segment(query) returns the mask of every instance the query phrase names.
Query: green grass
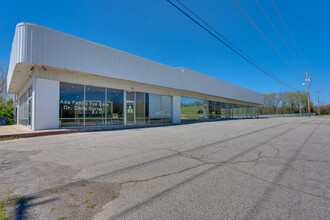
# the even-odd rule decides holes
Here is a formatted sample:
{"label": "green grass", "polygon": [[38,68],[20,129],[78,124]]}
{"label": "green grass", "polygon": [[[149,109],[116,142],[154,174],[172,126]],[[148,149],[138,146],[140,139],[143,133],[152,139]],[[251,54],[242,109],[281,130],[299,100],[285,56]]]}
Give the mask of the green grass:
{"label": "green grass", "polygon": [[12,195],[14,196],[7,197],[5,200],[1,201],[0,202],[0,220],[9,220],[11,217],[8,215],[7,210],[8,207],[14,207],[15,205],[15,203],[13,203],[13,200],[16,199],[22,195]]}
{"label": "green grass", "polygon": [[11,137],[6,137],[0,138],[0,141],[11,140],[20,138],[17,136],[9,136]]}
{"label": "green grass", "polygon": [[59,218],[57,219],[59,220],[63,220],[67,217],[61,217]]}
{"label": "green grass", "polygon": [[0,220],[9,220],[9,218],[5,216],[2,216],[0,212]]}
{"label": "green grass", "polygon": [[0,220],[9,220],[9,216],[7,214],[7,207],[10,206],[10,200],[8,200],[8,197],[5,201],[1,201],[0,204]]}
{"label": "green grass", "polygon": [[92,204],[92,205],[87,206],[87,208],[93,208],[97,205],[96,204]]}
{"label": "green grass", "polygon": [[89,200],[85,200],[85,201],[81,203],[84,204],[85,204],[89,202]]}
{"label": "green grass", "polygon": [[7,194],[11,194],[17,189],[19,188],[17,187],[14,188],[7,191]]}
{"label": "green grass", "polygon": [[59,190],[54,190],[50,193],[55,194],[59,192]]}
{"label": "green grass", "polygon": [[83,184],[82,183],[81,187],[85,187],[87,185]]}
{"label": "green grass", "polygon": [[112,197],[114,199],[118,197],[114,194]]}

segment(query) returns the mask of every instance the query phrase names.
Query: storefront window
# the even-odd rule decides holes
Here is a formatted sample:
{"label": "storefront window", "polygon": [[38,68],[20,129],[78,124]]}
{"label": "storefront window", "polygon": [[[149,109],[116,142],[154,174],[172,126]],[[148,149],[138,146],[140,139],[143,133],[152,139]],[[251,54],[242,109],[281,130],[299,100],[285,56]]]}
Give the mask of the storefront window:
{"label": "storefront window", "polygon": [[105,125],[105,116],[106,108],[110,107],[106,105],[109,104],[105,102],[105,88],[102,88],[90,86],[86,86],[86,93],[85,108],[86,106],[85,115],[85,126],[90,126]]}
{"label": "storefront window", "polygon": [[84,86],[82,85],[71,84],[65,83],[61,83],[60,86],[60,126],[64,127],[67,126],[83,126],[84,124]]}
{"label": "storefront window", "polygon": [[207,102],[201,99],[198,99],[186,97],[181,97],[181,119],[202,119],[207,117]]}
{"label": "storefront window", "polygon": [[169,96],[161,96],[162,109],[161,114],[162,119],[162,123],[171,122],[172,114],[172,98]]}
{"label": "storefront window", "polygon": [[215,118],[220,119],[221,117],[221,103],[219,102],[215,102]]}
{"label": "storefront window", "polygon": [[123,91],[98,87],[80,85],[65,83],[60,83],[60,127],[92,126],[111,125],[119,125],[123,124]]}
{"label": "storefront window", "polygon": [[228,103],[221,103],[221,116],[224,120],[225,119],[229,118],[229,110],[227,104]]}
{"label": "storefront window", "polygon": [[161,97],[160,95],[156,95],[150,94],[149,97],[149,107],[150,123],[161,123]]}
{"label": "storefront window", "polygon": [[149,94],[149,113],[150,123],[164,123],[171,122],[172,120],[172,97],[168,96],[164,96]]}
{"label": "storefront window", "polygon": [[149,123],[148,117],[146,117],[146,109],[147,109],[145,93],[142,93],[136,92],[136,124],[145,124]]}
{"label": "storefront window", "polygon": [[211,119],[215,118],[215,105],[213,101],[209,101],[209,118]]}
{"label": "storefront window", "polygon": [[[120,125],[124,124],[124,91],[106,88],[65,83],[60,83],[60,127],[93,126],[99,126]],[[145,93],[135,92],[127,92],[126,95],[127,98],[126,103],[132,111],[129,116],[131,117],[129,123],[143,124],[154,123],[166,123],[172,121],[172,96],[167,96],[153,95]],[[26,102],[25,96],[21,98],[21,102]],[[21,120],[24,120],[23,115]]]}
{"label": "storefront window", "polygon": [[19,124],[26,125],[31,125],[32,107],[32,88],[29,88],[19,99]]}
{"label": "storefront window", "polygon": [[122,125],[123,123],[124,114],[123,113],[123,91],[119,90],[111,89],[107,89],[107,109],[106,111],[107,125]]}

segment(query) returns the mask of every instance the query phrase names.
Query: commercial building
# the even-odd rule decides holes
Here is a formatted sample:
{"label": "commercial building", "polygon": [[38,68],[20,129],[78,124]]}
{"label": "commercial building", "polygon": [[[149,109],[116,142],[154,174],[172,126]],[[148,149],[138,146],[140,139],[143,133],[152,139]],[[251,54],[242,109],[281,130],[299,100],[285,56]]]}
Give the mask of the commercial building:
{"label": "commercial building", "polygon": [[257,115],[258,106],[263,104],[264,99],[262,94],[243,88],[183,67],[174,68],[108,47],[31,23],[20,23],[16,27],[11,53],[8,76],[8,92],[14,95],[15,110],[18,124],[30,126],[34,130],[67,127],[96,126],[115,126],[135,124],[170,123],[178,123],[183,119],[207,119],[252,118]]}

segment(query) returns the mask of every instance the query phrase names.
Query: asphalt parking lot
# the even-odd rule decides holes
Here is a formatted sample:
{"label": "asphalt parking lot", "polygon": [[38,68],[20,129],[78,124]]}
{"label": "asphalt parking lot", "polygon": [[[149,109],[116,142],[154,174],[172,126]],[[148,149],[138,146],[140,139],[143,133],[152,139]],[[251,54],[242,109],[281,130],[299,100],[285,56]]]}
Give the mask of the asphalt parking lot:
{"label": "asphalt parking lot", "polygon": [[7,215],[11,215],[16,219],[189,219],[330,219],[330,117],[293,117],[286,118],[238,120],[210,122],[163,127],[68,134],[11,140],[0,142],[0,193],[3,207]]}

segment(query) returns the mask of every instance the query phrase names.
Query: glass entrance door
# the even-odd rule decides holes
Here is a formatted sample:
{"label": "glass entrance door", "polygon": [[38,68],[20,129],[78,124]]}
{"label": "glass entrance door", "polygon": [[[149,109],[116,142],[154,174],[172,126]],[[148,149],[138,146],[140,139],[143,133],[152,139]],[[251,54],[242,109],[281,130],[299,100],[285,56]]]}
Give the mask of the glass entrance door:
{"label": "glass entrance door", "polygon": [[127,102],[126,105],[126,124],[135,124],[135,113],[134,102]]}

